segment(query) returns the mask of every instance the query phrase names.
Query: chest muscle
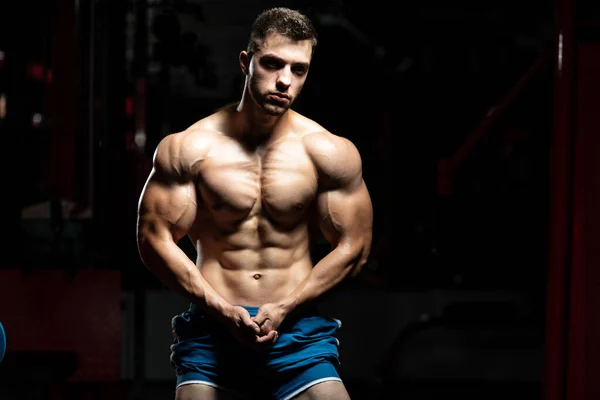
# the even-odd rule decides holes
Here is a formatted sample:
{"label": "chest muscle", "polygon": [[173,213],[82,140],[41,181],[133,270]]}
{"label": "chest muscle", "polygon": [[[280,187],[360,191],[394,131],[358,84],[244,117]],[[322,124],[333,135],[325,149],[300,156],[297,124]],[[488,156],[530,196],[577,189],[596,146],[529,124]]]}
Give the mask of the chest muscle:
{"label": "chest muscle", "polygon": [[266,151],[262,157],[242,151],[221,151],[205,160],[201,168],[201,182],[199,188],[203,198],[209,209],[219,222],[242,220],[248,217],[262,214],[277,222],[288,223],[296,221],[308,207],[317,190],[317,180],[312,162],[299,142],[288,141],[281,143]]}

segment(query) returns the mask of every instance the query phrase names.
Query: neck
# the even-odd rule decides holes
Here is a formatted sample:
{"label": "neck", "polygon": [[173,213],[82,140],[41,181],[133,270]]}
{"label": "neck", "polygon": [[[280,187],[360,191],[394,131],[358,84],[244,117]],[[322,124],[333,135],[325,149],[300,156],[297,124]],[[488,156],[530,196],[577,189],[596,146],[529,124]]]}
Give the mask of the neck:
{"label": "neck", "polygon": [[277,116],[267,114],[252,101],[244,89],[241,99],[236,108],[239,124],[238,132],[241,136],[245,136],[249,138],[253,137],[257,140],[266,140],[272,136],[280,122],[286,119],[288,113],[287,110],[284,114]]}

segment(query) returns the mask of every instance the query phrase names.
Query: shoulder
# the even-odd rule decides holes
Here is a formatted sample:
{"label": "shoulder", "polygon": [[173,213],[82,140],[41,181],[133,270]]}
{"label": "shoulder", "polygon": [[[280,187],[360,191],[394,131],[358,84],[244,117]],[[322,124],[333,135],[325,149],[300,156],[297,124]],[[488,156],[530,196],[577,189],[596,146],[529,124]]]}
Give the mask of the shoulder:
{"label": "shoulder", "polygon": [[158,144],[154,153],[154,168],[169,174],[183,176],[189,173],[197,172],[196,170],[200,162],[205,159],[211,147],[213,142],[217,139],[218,133],[210,129],[200,126],[193,126],[183,131],[172,133],[164,137]]}
{"label": "shoulder", "polygon": [[334,134],[315,123],[313,129],[301,137],[307,152],[314,163],[319,175],[328,182],[343,185],[352,185],[359,182],[362,178],[362,161],[360,153],[354,143],[347,138]]}

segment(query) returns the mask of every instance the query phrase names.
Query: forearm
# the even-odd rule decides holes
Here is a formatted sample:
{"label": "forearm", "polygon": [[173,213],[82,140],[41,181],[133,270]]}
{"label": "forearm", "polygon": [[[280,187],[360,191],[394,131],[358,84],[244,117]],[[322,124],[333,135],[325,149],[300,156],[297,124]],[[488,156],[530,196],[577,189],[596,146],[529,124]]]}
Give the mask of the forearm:
{"label": "forearm", "polygon": [[349,246],[339,245],[326,256],[319,261],[311,270],[311,271],[292,293],[283,300],[281,305],[288,313],[301,304],[314,300],[337,285],[342,281],[357,267],[360,261],[362,249],[356,246]]}
{"label": "forearm", "polygon": [[222,315],[226,308],[230,306],[210,285],[204,278],[194,263],[181,249],[174,241],[155,239],[146,239],[139,243],[140,255],[145,266],[167,286],[204,310],[212,313],[216,312]]}

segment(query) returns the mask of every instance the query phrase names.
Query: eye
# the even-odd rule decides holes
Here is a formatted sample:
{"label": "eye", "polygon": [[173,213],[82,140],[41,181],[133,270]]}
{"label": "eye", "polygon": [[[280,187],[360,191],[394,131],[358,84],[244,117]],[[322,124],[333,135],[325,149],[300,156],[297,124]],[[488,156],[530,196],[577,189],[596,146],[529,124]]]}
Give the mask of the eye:
{"label": "eye", "polygon": [[277,60],[269,58],[261,60],[261,64],[264,68],[269,69],[277,69],[282,68],[283,64],[283,63]]}
{"label": "eye", "polygon": [[292,70],[294,74],[299,75],[297,76],[301,76],[305,74],[306,74],[307,70],[305,67],[294,67]]}

